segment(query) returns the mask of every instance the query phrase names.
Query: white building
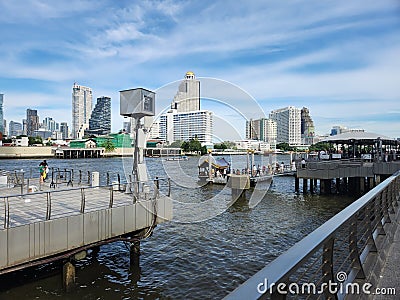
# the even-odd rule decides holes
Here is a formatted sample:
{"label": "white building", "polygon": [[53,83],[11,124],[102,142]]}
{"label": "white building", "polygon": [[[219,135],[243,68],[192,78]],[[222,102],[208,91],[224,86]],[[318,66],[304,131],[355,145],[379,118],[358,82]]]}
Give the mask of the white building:
{"label": "white building", "polygon": [[92,92],[91,88],[82,86],[74,83],[73,87],[72,98],[72,138],[79,139],[83,138],[84,133],[85,129],[89,129],[89,120],[91,116],[92,108]]}
{"label": "white building", "polygon": [[171,109],[176,109],[178,113],[183,112],[196,111],[200,110],[200,81],[195,78],[195,74],[190,71],[185,74],[184,80],[180,83],[178,91],[175,96],[173,100],[171,105]]}
{"label": "white building", "polygon": [[258,140],[266,142],[271,145],[272,148],[275,148],[276,144],[277,136],[277,124],[275,120],[265,118],[261,118],[255,120],[251,119],[248,121],[246,121],[246,138],[252,140]]}
{"label": "white building", "polygon": [[147,132],[147,139],[156,139],[160,137],[160,125],[158,121],[154,121],[154,117],[150,116],[146,116],[142,119],[144,119],[144,126]]}
{"label": "white building", "polygon": [[167,113],[160,116],[160,138],[168,143],[171,143],[175,141],[188,141],[191,139],[197,138],[202,144],[210,144],[212,141],[212,131],[213,123],[212,121],[213,117],[212,112],[206,110],[202,110],[179,113],[175,110],[172,110]]}
{"label": "white building", "polygon": [[284,108],[272,111],[269,116],[272,120],[276,121],[277,131],[277,143],[287,143],[291,146],[296,146],[301,145],[301,109],[291,106]]}
{"label": "white building", "polygon": [[271,145],[268,143],[263,141],[257,140],[253,140],[250,139],[246,140],[234,141],[235,145],[238,150],[249,150],[262,151],[262,152],[274,150],[275,149],[271,149]]}
{"label": "white building", "polygon": [[213,116],[212,112],[205,110],[200,110],[200,81],[196,79],[193,72],[187,72],[184,80],[179,84],[179,89],[172,102],[170,111],[160,116],[159,127],[159,136],[164,142],[171,143],[175,141],[188,141],[191,139],[197,138],[202,144],[212,144]]}

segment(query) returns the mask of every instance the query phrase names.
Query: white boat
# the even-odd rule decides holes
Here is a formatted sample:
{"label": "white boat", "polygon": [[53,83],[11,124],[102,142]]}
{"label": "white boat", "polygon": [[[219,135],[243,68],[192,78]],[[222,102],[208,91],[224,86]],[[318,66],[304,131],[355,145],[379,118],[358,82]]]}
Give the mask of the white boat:
{"label": "white boat", "polygon": [[188,157],[186,156],[177,156],[173,157],[169,157],[164,160],[168,161],[184,161],[188,160]]}

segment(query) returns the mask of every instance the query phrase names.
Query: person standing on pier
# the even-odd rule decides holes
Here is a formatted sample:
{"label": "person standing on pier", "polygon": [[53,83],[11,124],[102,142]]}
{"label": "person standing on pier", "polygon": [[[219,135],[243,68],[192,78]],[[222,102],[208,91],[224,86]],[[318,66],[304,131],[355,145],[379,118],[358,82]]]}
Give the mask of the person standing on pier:
{"label": "person standing on pier", "polygon": [[40,182],[41,184],[46,181],[45,180],[47,175],[48,169],[48,165],[46,161],[47,160],[43,160],[39,165],[40,177]]}

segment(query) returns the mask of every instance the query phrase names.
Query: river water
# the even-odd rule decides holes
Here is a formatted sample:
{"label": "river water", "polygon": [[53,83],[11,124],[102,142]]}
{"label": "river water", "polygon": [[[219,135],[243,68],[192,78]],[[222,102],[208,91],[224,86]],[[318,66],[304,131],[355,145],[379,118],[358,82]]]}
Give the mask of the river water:
{"label": "river water", "polygon": [[[341,195],[304,195],[294,193],[294,177],[275,177],[269,190],[257,206],[250,208],[248,203],[249,193],[227,209],[209,211],[209,200],[224,201],[230,194],[220,186],[196,187],[198,158],[190,157],[188,161],[166,162],[159,158],[150,158],[146,159],[151,177],[172,177],[172,195],[175,207],[180,203],[195,203],[197,208],[183,218],[179,211],[174,210],[174,221],[157,225],[153,235],[141,243],[140,271],[129,266],[129,251],[123,242],[116,242],[102,246],[97,257],[89,256],[84,260],[77,263],[76,278],[76,289],[68,294],[63,291],[59,264],[52,264],[14,273],[0,277],[0,299],[213,299],[222,298],[244,281],[309,233],[353,201],[354,199]],[[130,173],[132,160],[129,158],[104,158],[98,159],[58,160],[48,159],[49,167],[70,168],[93,171]],[[0,169],[7,170],[23,169],[38,173],[38,165],[41,160],[0,160]],[[234,168],[245,168],[247,156],[233,156],[226,158]],[[256,155],[254,164],[266,165],[271,161],[266,157]],[[288,163],[290,157],[278,156],[277,161]]]}

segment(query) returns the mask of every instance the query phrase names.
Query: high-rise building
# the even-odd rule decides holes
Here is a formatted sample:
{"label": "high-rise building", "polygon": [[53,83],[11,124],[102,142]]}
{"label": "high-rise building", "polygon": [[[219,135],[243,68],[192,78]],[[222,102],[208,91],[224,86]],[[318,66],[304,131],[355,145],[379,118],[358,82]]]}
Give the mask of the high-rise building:
{"label": "high-rise building", "polygon": [[53,132],[55,131],[60,131],[59,124],[53,120],[54,119],[50,117],[46,117],[43,121],[44,128],[49,131]]}
{"label": "high-rise building", "polygon": [[11,121],[9,123],[9,136],[14,136],[16,137],[22,135],[23,131],[22,130],[22,124],[17,122]]}
{"label": "high-rise building", "polygon": [[108,135],[111,131],[111,98],[105,96],[97,98],[97,102],[89,120],[89,129],[85,130],[85,134],[90,135]]}
{"label": "high-rise building", "polygon": [[89,120],[91,116],[92,108],[92,92],[91,88],[79,85],[75,82],[73,86],[72,99],[72,138],[77,139],[83,139],[84,131],[89,128]]}
{"label": "high-rise building", "polygon": [[175,109],[160,116],[160,136],[161,140],[171,143],[175,141],[188,141],[197,138],[199,142],[208,144],[212,143],[213,116],[211,111],[202,110],[180,113],[178,113]]}
{"label": "high-rise building", "polygon": [[310,145],[314,144],[315,134],[315,130],[314,123],[310,115],[309,109],[305,107],[304,106],[301,110],[301,132],[302,144],[309,145]]}
{"label": "high-rise building", "polygon": [[292,106],[287,107],[276,110],[270,112],[269,118],[276,121],[277,131],[277,143],[287,143],[291,146],[296,146],[301,145],[301,110]]}
{"label": "high-rise building", "polygon": [[60,131],[62,135],[62,139],[64,140],[69,138],[69,128],[67,122],[61,122],[60,125]]}
{"label": "high-rise building", "polygon": [[39,117],[37,113],[37,110],[27,109],[26,128],[26,134],[29,138],[29,136],[34,136],[35,132],[35,131],[39,129]]}
{"label": "high-rise building", "polygon": [[3,121],[3,133],[4,135],[8,135],[7,124],[7,122],[4,118]]}
{"label": "high-rise building", "polygon": [[171,105],[171,109],[176,109],[178,113],[183,112],[195,111],[200,110],[200,81],[196,79],[195,74],[190,71],[185,74],[184,80],[180,83],[178,91],[175,96],[173,100]]}
{"label": "high-rise building", "polygon": [[196,138],[202,143],[206,143],[208,144],[212,142],[213,116],[212,112],[205,110],[200,110],[200,81],[196,79],[193,72],[186,72],[184,80],[179,84],[179,89],[172,102],[170,111],[160,116],[159,127],[159,136],[164,142],[171,143],[175,141],[188,141]]}
{"label": "high-rise building", "polygon": [[4,123],[3,108],[4,94],[0,94],[0,132],[4,134],[5,132],[4,127]]}
{"label": "high-rise building", "polygon": [[123,131],[126,133],[131,133],[131,122],[129,121],[124,121],[123,124]]}
{"label": "high-rise building", "polygon": [[253,140],[257,140],[266,142],[270,144],[271,148],[275,148],[276,144],[277,134],[277,128],[276,121],[266,118],[262,118],[254,120],[252,119],[246,122],[246,139]]}

